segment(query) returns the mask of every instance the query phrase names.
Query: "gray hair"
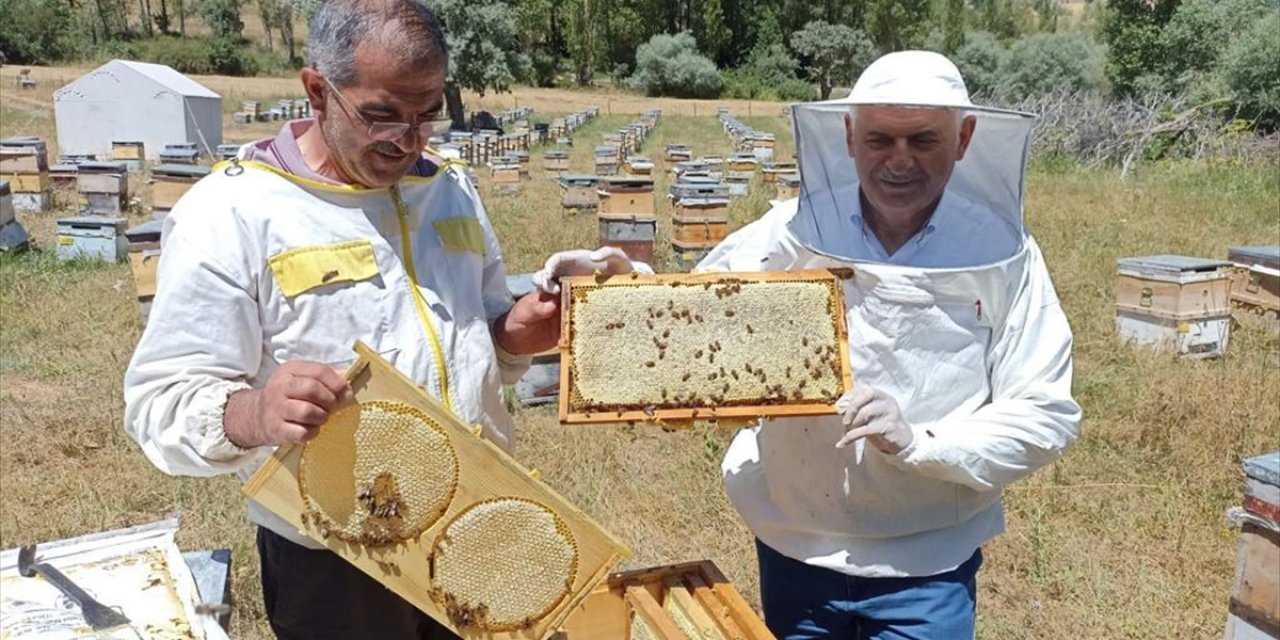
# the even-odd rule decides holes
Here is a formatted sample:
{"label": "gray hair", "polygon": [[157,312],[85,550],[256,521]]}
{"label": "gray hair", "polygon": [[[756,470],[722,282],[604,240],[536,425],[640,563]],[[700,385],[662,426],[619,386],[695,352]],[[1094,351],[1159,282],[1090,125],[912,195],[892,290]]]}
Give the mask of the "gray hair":
{"label": "gray hair", "polygon": [[405,62],[435,64],[447,68],[447,52],[445,36],[438,16],[422,2],[415,0],[323,0],[309,22],[308,50],[308,64],[340,88],[354,84],[359,80],[355,60],[357,45],[369,38],[376,38]]}

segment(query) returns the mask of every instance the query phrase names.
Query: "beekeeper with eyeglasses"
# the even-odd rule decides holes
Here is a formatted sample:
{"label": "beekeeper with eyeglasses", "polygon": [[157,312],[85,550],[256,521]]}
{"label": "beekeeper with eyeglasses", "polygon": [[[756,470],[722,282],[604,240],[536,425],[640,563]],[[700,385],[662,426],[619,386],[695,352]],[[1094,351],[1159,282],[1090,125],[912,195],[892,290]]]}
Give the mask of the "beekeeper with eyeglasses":
{"label": "beekeeper with eyeglasses", "polygon": [[854,388],[837,402],[838,416],[775,419],[737,434],[722,463],[727,494],[756,538],[765,621],[780,638],[958,639],[974,636],[977,573],[984,543],[1005,530],[1001,488],[1058,459],[1077,437],[1082,412],[1071,396],[1072,336],[1039,249],[1023,222],[1023,197],[1033,115],[972,105],[957,67],[936,52],[907,51],[884,55],[865,70],[846,99],[798,105],[793,111],[802,188],[800,198],[777,203],[764,217],[727,238],[698,267],[704,271],[769,271],[852,266],[845,294]]}
{"label": "beekeeper with eyeglasses", "polygon": [[[218,167],[188,191],[165,220],[157,289],[147,325],[125,377],[126,428],[155,466],[170,474],[209,476],[233,472],[246,480],[280,444],[308,442],[353,392],[335,369],[353,361],[352,343],[362,340],[469,424],[480,424],[484,436],[507,450],[514,449],[514,425],[502,401],[502,383],[514,383],[529,365],[531,354],[553,347],[559,337],[559,297],[541,292],[514,301],[506,286],[502,253],[480,199],[459,162],[422,151],[432,133],[440,130],[448,55],[438,16],[414,0],[329,0],[320,4],[309,25],[309,65],[300,76],[316,117],[287,123],[276,136],[246,145],[235,162]],[[404,600],[252,501],[249,516],[257,526],[265,609],[274,632],[281,638],[450,638],[454,636]],[[553,255],[538,279],[545,285],[564,275],[631,272],[633,264],[617,249],[569,251]]]}

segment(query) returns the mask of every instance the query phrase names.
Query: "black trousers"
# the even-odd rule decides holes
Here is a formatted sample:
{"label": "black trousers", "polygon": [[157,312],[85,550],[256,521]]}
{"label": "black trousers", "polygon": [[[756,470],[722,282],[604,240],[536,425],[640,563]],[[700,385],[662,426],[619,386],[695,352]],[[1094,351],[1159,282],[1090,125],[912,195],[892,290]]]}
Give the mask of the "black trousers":
{"label": "black trousers", "polygon": [[296,544],[267,529],[258,527],[257,546],[260,557],[265,609],[274,633],[282,640],[455,640],[457,636],[361,571],[328,550],[314,550]]}

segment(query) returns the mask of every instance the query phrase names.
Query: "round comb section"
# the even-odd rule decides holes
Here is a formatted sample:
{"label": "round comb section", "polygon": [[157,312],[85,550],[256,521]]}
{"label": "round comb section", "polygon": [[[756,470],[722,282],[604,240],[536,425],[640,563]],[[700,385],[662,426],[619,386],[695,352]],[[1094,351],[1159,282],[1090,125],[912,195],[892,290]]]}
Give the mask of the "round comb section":
{"label": "round comb section", "polygon": [[446,611],[451,621],[459,628],[471,627],[492,631],[505,631],[526,628],[550,612],[571,590],[577,571],[577,543],[566,525],[552,510],[532,500],[505,498],[477,503],[461,513],[447,526],[436,544],[431,558],[432,596]]}
{"label": "round comb section", "polygon": [[333,414],[316,437],[304,446],[298,470],[300,490],[307,508],[304,519],[325,537],[332,535],[344,541],[369,546],[385,546],[416,538],[444,514],[454,494],[458,478],[458,461],[445,431],[423,411],[400,402],[372,401],[346,407]]}

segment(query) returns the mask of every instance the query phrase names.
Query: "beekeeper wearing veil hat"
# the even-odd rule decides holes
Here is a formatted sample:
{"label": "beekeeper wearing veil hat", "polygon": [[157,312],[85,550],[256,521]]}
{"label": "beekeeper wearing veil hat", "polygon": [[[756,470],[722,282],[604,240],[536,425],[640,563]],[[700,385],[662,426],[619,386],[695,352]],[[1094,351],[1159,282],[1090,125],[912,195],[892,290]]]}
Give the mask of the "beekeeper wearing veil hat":
{"label": "beekeeper wearing veil hat", "polygon": [[958,69],[943,55],[908,50],[883,56],[864,71],[847,99],[798,105],[793,112],[802,185],[800,198],[777,203],[764,217],[727,238],[698,268],[704,271],[769,271],[852,266],[845,288],[854,389],[837,402],[838,416],[774,420],[738,433],[723,462],[726,490],[757,541],[765,622],[781,638],[965,638],[974,635],[975,583],[983,543],[1004,531],[1001,488],[1058,459],[1078,434],[1081,411],[1071,397],[1072,337],[1040,251],[1022,222],[1025,168],[1034,116],[972,105]]}

